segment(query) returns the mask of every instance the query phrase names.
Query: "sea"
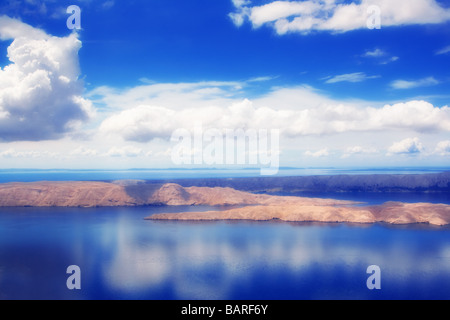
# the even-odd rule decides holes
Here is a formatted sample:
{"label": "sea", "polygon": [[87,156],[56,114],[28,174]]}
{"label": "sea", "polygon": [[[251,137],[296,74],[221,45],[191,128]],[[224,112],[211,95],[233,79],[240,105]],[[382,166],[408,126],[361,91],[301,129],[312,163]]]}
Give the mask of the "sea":
{"label": "sea", "polygon": [[[30,299],[59,300],[252,300],[313,300],[336,299],[340,300],[421,299],[450,300],[450,228],[416,224],[407,226],[344,224],[232,221],[199,222],[153,221],[144,219],[156,213],[214,210],[210,207],[156,207],[120,208],[0,208],[0,300]],[[258,176],[258,170],[137,170],[0,170],[0,182],[27,181],[40,181],[146,179],[156,180],[189,178]],[[405,174],[450,171],[446,168],[338,169],[330,168],[280,169],[280,175],[290,176],[297,175],[362,174],[397,173]],[[450,204],[450,194],[359,194],[335,194],[336,198],[363,201],[374,204],[395,200],[414,202],[425,199],[431,202]],[[376,289],[371,285],[374,274],[370,266],[377,266]],[[316,193],[315,196],[328,198],[334,195]]]}

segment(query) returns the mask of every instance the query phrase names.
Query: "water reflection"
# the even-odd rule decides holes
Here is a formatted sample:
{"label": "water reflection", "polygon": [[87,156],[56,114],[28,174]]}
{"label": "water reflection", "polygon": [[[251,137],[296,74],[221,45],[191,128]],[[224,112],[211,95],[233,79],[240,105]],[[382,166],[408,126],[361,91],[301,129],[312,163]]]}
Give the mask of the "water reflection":
{"label": "water reflection", "polygon": [[[144,216],[164,210],[159,208],[116,208],[112,209],[57,209],[12,211],[0,214],[0,298],[101,299],[350,299],[408,299],[427,298],[450,299],[450,231],[444,228],[387,228],[381,225],[307,224],[274,222],[215,222],[199,223],[144,221]],[[79,293],[65,289],[65,268],[74,263],[82,268],[82,289]],[[367,279],[366,268],[374,264],[380,266],[382,271],[382,291],[376,292],[368,291],[365,284]]]}
{"label": "water reflection", "polygon": [[[266,297],[267,293],[257,291],[258,285],[271,282],[278,278],[282,281],[289,281],[290,276],[299,283],[297,292],[291,292],[291,298],[309,298],[303,294],[311,291],[326,299],[331,292],[320,292],[328,282],[338,285],[354,298],[362,298],[369,295],[364,287],[366,276],[365,269],[373,263],[382,267],[384,278],[389,289],[389,281],[399,288],[411,281],[426,289],[429,281],[436,280],[437,275],[449,276],[449,258],[442,258],[442,252],[448,252],[448,243],[443,248],[435,244],[429,247],[417,246],[417,240],[409,241],[407,235],[391,235],[387,238],[380,238],[389,230],[382,227],[330,225],[292,225],[253,223],[169,223],[149,222],[149,233],[152,229],[170,226],[184,230],[166,235],[160,233],[158,246],[141,246],[133,237],[119,236],[119,249],[106,274],[113,275],[106,280],[110,285],[122,290],[147,290],[158,285],[171,283],[175,299],[223,299],[236,298],[236,288],[245,286],[249,295],[242,298]],[[311,287],[303,293],[301,284],[305,278]],[[311,274],[317,274],[319,286],[315,286],[314,281],[310,281]],[[335,290],[335,297],[340,297],[340,290]],[[359,283],[351,278],[359,279]],[[369,235],[363,234],[369,230]]]}

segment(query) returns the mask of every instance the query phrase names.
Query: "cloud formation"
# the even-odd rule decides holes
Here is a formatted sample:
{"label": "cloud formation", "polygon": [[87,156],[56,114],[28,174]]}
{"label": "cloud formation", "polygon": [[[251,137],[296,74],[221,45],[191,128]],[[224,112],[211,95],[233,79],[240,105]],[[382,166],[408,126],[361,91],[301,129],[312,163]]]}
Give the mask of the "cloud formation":
{"label": "cloud formation", "polygon": [[359,146],[348,147],[342,158],[347,158],[351,156],[352,155],[353,155],[374,154],[378,152],[377,149],[373,148],[366,148]]}
{"label": "cloud formation", "polygon": [[[195,106],[189,101],[183,100],[186,96],[182,93],[178,100],[179,105],[190,107],[180,108],[161,104],[131,105],[142,100],[135,97],[128,103],[121,100],[126,105],[130,105],[127,109],[114,112],[104,120],[100,126],[101,134],[118,136],[127,141],[147,142],[158,138],[168,140],[174,131],[181,128],[193,131],[196,125],[200,125],[205,129],[256,129],[279,130],[283,136],[292,138],[310,135],[324,135],[351,132],[403,131],[422,132],[450,132],[450,108],[446,106],[441,108],[424,101],[412,101],[385,106],[378,108],[368,106],[363,103],[348,103],[331,100],[316,94],[313,89],[303,87],[295,89],[283,89],[275,90],[267,96],[253,101],[246,99],[234,99],[221,104],[208,104],[208,100]],[[171,103],[175,103],[178,97],[172,96]],[[162,102],[156,97],[156,102]]]}
{"label": "cloud formation", "polygon": [[410,89],[419,87],[423,87],[432,86],[440,84],[440,81],[437,80],[433,77],[428,77],[422,79],[410,81],[408,80],[397,80],[392,82],[390,86],[394,89]]}
{"label": "cloud formation", "polygon": [[422,144],[417,137],[415,138],[408,138],[399,142],[394,143],[388,150],[388,151],[390,155],[395,154],[407,154],[411,155],[418,154],[424,151],[424,148]]}
{"label": "cloud formation", "polygon": [[11,158],[15,159],[20,158],[29,158],[33,159],[40,158],[57,158],[61,156],[56,152],[44,151],[26,150],[28,151],[19,151],[13,148],[8,149],[0,152],[0,157],[5,158]]}
{"label": "cloud formation", "polygon": [[330,84],[334,83],[343,82],[348,82],[353,83],[362,82],[366,80],[371,79],[377,78],[380,76],[369,76],[362,72],[356,72],[358,73],[353,73],[338,75],[332,77],[327,80],[326,83]]}
{"label": "cloud formation", "polygon": [[380,64],[384,65],[399,60],[399,57],[395,56],[391,56],[385,51],[378,48],[376,48],[372,50],[367,50],[364,54],[360,55],[365,58],[375,59],[375,60],[379,61]]}
{"label": "cloud formation", "polygon": [[143,150],[139,148],[131,146],[126,146],[122,147],[112,147],[106,154],[107,156],[114,157],[137,157],[143,154]]}
{"label": "cloud formation", "polygon": [[371,51],[369,50],[365,52],[362,56],[365,57],[371,57],[376,58],[386,56],[387,54],[386,52],[378,48],[375,49]]}
{"label": "cloud formation", "polygon": [[450,45],[448,46],[447,46],[441,49],[436,52],[436,55],[441,55],[450,53]]}
{"label": "cloud formation", "polygon": [[330,155],[328,149],[325,148],[315,152],[310,151],[306,151],[305,154],[307,156],[317,158],[326,157]]}
{"label": "cloud formation", "polygon": [[367,22],[372,13],[367,11],[372,5],[379,8],[382,27],[418,24],[431,24],[442,23],[450,20],[450,10],[442,7],[436,0],[363,0],[356,2],[346,3],[342,1],[334,0],[279,1],[273,1],[260,6],[252,5],[251,1],[233,1],[236,10],[229,15],[232,20],[239,27],[247,20],[256,28],[266,25],[270,26],[280,35],[294,32],[306,34],[313,31],[345,32],[358,29],[367,28]]}
{"label": "cloud formation", "polygon": [[92,103],[82,97],[83,83],[78,79],[79,73],[78,52],[82,45],[75,33],[65,37],[54,37],[19,21],[5,16],[0,16],[0,40],[14,40],[8,48],[8,57],[11,63],[0,70],[0,141],[32,141],[58,139],[84,121],[88,120],[93,113]]}
{"label": "cloud formation", "polygon": [[83,156],[83,157],[87,156],[89,157],[98,155],[98,151],[93,149],[88,148],[81,146],[77,148],[70,152],[70,155],[75,156]]}
{"label": "cloud formation", "polygon": [[449,156],[450,154],[450,141],[446,140],[448,141],[443,141],[439,142],[437,146],[436,145],[435,153],[444,156]]}

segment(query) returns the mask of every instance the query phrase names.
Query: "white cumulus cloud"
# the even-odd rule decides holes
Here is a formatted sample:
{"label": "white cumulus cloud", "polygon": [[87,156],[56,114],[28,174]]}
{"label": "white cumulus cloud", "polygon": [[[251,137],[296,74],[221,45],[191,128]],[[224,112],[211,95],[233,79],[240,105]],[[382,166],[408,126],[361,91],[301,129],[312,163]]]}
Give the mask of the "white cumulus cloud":
{"label": "white cumulus cloud", "polygon": [[356,2],[346,2],[335,0],[308,0],[304,1],[273,1],[260,6],[254,5],[247,1],[233,1],[237,10],[229,15],[234,23],[240,27],[247,18],[255,29],[265,24],[273,27],[278,34],[284,34],[292,32],[307,33],[316,30],[336,32],[345,32],[358,29],[367,28],[367,23],[371,13],[367,11],[372,6],[378,6],[380,13],[381,27],[398,26],[402,25],[443,23],[450,20],[450,10],[443,7],[435,0],[363,0]]}
{"label": "white cumulus cloud", "polygon": [[[405,131],[436,133],[450,131],[450,108],[434,106],[428,102],[416,100],[377,107],[368,106],[366,102],[354,102],[350,103],[332,100],[318,94],[311,88],[300,87],[287,89],[276,89],[268,95],[251,101],[247,99],[211,100],[207,98],[202,100],[196,95],[190,98],[183,92],[176,94],[177,90],[171,90],[172,96],[166,103],[153,93],[148,96],[149,87],[144,95],[131,95],[127,92],[115,92],[113,97],[106,96],[100,99],[117,104],[114,97],[118,97],[122,105],[130,107],[124,110],[113,110],[100,126],[99,134],[119,136],[127,141],[147,142],[158,138],[168,140],[176,129],[194,130],[195,126],[201,125],[205,129],[268,129],[277,129],[285,137],[297,137],[311,135],[327,135],[351,132]],[[150,104],[138,104],[145,99]]]}
{"label": "white cumulus cloud", "polygon": [[82,45],[75,33],[65,37],[54,37],[19,21],[5,16],[0,16],[0,40],[14,40],[8,48],[8,57],[11,63],[0,70],[0,140],[7,141],[41,140],[58,139],[84,121],[88,120],[93,113],[92,103],[82,97],[83,83],[78,79],[79,73],[78,52]]}
{"label": "white cumulus cloud", "polygon": [[442,141],[437,144],[435,151],[435,153],[443,156],[447,156],[450,155],[450,141],[446,140],[448,141]]}
{"label": "white cumulus cloud", "polygon": [[408,138],[399,142],[394,143],[388,150],[388,154],[390,155],[395,154],[418,154],[424,151],[424,149],[423,145],[417,137],[415,138]]}

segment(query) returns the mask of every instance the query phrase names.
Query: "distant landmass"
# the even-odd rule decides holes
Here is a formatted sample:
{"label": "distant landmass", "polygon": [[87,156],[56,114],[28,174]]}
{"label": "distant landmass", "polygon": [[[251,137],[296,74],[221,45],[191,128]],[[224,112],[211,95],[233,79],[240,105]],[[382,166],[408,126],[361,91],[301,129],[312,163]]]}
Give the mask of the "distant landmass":
{"label": "distant landmass", "polygon": [[[0,184],[0,207],[97,207],[162,205],[173,206],[197,205],[220,206],[222,210],[205,212],[190,212],[154,215],[147,218],[154,220],[254,220],[260,221],[273,220],[308,222],[339,222],[368,223],[383,222],[395,224],[426,223],[436,225],[450,225],[450,205],[423,203],[410,204],[391,202],[376,206],[364,206],[360,203],[350,201],[264,194],[270,192],[268,181],[274,178],[260,178],[261,185],[257,184],[256,177],[246,179],[226,179],[200,180],[196,182],[197,186],[183,186],[175,183],[154,183],[146,181],[127,180],[108,182],[41,182]],[[340,177],[336,180],[323,177],[314,177],[306,180],[295,178],[275,178],[287,182],[295,189],[309,181],[316,181],[322,183],[333,180],[337,189],[340,182],[342,186],[357,186],[365,188],[374,183],[378,184],[376,188],[387,188],[386,181],[394,181],[396,188],[408,188],[415,191],[428,185],[442,191],[449,187],[449,182],[444,181],[448,174],[439,175],[419,175],[411,179],[389,176],[382,178],[369,176],[365,185],[360,176],[352,176]],[[249,180],[250,187],[257,188],[258,194],[240,190],[225,186],[229,183],[244,186],[244,180]],[[222,186],[198,186],[202,184],[222,184]],[[192,181],[183,181],[183,183],[189,185]]]}
{"label": "distant landmass", "polygon": [[334,175],[305,176],[285,177],[262,177],[238,178],[185,179],[164,180],[165,183],[176,183],[186,187],[194,186],[203,187],[229,187],[237,190],[261,193],[290,193],[313,192],[404,192],[425,192],[429,193],[434,192],[450,192],[450,172],[445,172],[441,173],[419,174],[388,174]]}

